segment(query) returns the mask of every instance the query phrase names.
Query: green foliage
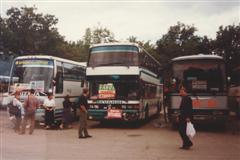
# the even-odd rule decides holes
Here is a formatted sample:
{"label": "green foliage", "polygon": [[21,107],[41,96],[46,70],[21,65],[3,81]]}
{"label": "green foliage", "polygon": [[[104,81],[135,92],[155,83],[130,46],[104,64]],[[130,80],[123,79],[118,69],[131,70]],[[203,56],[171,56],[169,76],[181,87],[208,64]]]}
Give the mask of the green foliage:
{"label": "green foliage", "polygon": [[72,59],[80,61],[87,61],[89,50],[90,45],[94,44],[103,43],[115,42],[114,35],[109,29],[101,26],[99,26],[92,29],[91,28],[87,28],[83,37],[81,41],[80,39],[77,43],[69,43],[69,49],[72,51],[69,51],[69,54],[66,54],[66,57]]}
{"label": "green foliage", "polygon": [[163,35],[161,39],[160,39],[156,42],[157,48],[157,57],[158,59],[163,65],[165,68],[169,63],[169,62],[172,58],[180,56],[197,54],[202,53],[209,54],[209,50],[207,49],[209,40],[208,41],[207,37],[202,38],[193,34],[197,31],[196,27],[183,24],[183,23],[178,22],[177,25],[171,26],[167,34]]}
{"label": "green foliage", "polygon": [[141,46],[150,54],[157,59],[158,59],[158,55],[155,48],[156,48],[154,44],[151,43],[151,41],[146,41],[148,42],[142,41],[137,40],[137,37],[133,36],[129,36],[131,37],[127,38],[127,42],[128,41],[132,43],[135,43]]}
{"label": "green foliage", "polygon": [[59,34],[55,26],[59,20],[54,16],[52,15],[45,15],[37,13],[36,12],[37,9],[34,7],[22,7],[20,8],[11,8],[7,10],[7,14],[8,18],[4,19],[7,27],[6,38],[3,42],[6,49],[15,53],[18,55],[35,54],[40,54],[40,53],[57,56],[58,54],[56,51],[57,46],[63,42],[63,37]]}
{"label": "green foliage", "polygon": [[[0,53],[4,52],[6,54],[18,56],[18,55],[39,54],[52,55],[78,61],[86,61],[88,56],[90,45],[105,42],[103,43],[116,42],[114,35],[109,29],[98,24],[98,27],[87,28],[83,37],[76,42],[69,42],[65,41],[63,36],[60,35],[56,26],[58,19],[53,15],[37,13],[37,8],[33,7],[25,7],[17,8],[13,7],[6,11],[7,18],[0,17]],[[224,27],[220,25],[216,40],[210,40],[207,36],[201,37],[195,35],[197,28],[192,25],[188,25],[179,22],[175,25],[170,27],[167,33],[165,34],[154,44],[149,41],[139,41],[134,35],[126,39],[130,42],[136,43],[143,47],[146,51],[156,58],[164,67],[168,65],[170,60],[175,57],[179,56],[197,54],[201,53],[206,54],[215,53],[224,57],[227,62],[228,72],[229,72],[240,63],[240,25],[231,25]]]}
{"label": "green foliage", "polygon": [[235,67],[240,65],[240,24],[236,25],[229,25],[225,27],[221,26],[219,27],[219,31],[217,31],[217,36],[215,41],[214,42],[214,46],[215,50],[214,51],[219,55],[223,56],[225,59],[227,63],[227,68],[228,72],[232,72],[230,71]]}
{"label": "green foliage", "polygon": [[98,27],[94,27],[93,29],[89,28],[86,29],[85,34],[83,37],[83,41],[85,45],[88,45],[102,43],[107,43],[114,42],[116,41],[114,37],[114,35],[110,30],[105,27],[103,27],[99,25]]}

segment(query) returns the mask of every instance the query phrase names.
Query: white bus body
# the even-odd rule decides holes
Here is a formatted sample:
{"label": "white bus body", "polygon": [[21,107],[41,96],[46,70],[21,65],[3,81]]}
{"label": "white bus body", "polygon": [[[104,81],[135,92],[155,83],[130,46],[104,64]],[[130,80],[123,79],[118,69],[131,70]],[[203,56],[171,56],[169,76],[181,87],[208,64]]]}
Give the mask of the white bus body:
{"label": "white bus body", "polygon": [[[114,119],[128,121],[132,121],[146,119],[154,114],[158,114],[162,103],[162,86],[158,72],[160,68],[160,64],[156,60],[137,45],[132,43],[109,43],[107,44],[100,44],[91,46],[90,50],[90,54],[87,67],[86,74],[90,90],[90,98],[88,102],[90,106],[89,111],[89,119],[102,121],[105,120]],[[142,62],[144,58],[150,62],[152,62],[152,68],[151,68]]]}
{"label": "white bus body", "polygon": [[[55,121],[60,121],[62,118],[63,104],[64,96],[69,95],[71,103],[72,101],[74,106],[78,103],[78,98],[82,93],[82,89],[84,86],[85,79],[86,63],[82,63],[69,60],[52,56],[32,55],[34,56],[23,56],[15,58],[12,67],[10,76],[11,78],[9,88],[9,94],[11,94],[18,90],[19,90],[21,94],[20,98],[22,102],[26,99],[29,89],[35,89],[35,94],[39,100],[41,105],[47,97],[47,93],[51,90],[54,96],[56,104],[56,107],[54,111]],[[40,121],[44,121],[44,108],[39,108],[36,113],[36,120]]]}
{"label": "white bus body", "polygon": [[186,87],[187,91],[193,102],[194,120],[197,121],[204,121],[217,122],[215,121],[225,122],[228,113],[227,96],[226,74],[225,67],[225,63],[222,57],[214,55],[203,55],[199,55],[185,56],[179,57],[172,59],[171,69],[171,73],[168,80],[169,84],[165,84],[169,91],[168,94],[169,105],[168,112],[170,120],[174,123],[176,118],[179,113],[179,108],[181,100],[179,93],[179,88],[182,84]]}

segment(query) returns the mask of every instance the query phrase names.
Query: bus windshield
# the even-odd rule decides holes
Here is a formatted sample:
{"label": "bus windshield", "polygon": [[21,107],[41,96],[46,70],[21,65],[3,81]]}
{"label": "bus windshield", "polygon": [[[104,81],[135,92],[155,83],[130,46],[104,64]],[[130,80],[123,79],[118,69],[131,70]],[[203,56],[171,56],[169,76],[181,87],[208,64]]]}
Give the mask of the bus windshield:
{"label": "bus windshield", "polygon": [[20,90],[33,89],[34,89],[41,92],[49,92],[47,91],[51,88],[51,84],[53,77],[53,62],[52,60],[38,59],[26,59],[22,60],[15,60],[12,72],[11,85],[16,88],[19,88]]}
{"label": "bus windshield", "polygon": [[225,69],[225,65],[223,61],[209,60],[203,59],[205,60],[189,60],[173,62],[173,77],[175,85],[173,90],[178,91],[179,87],[179,85],[183,84],[187,89],[190,92],[214,92],[225,91],[226,89]]}
{"label": "bus windshield", "polygon": [[89,59],[88,66],[92,67],[99,66],[134,66],[138,65],[138,49],[136,46],[124,45],[119,45],[115,46],[103,46],[95,47],[90,50],[90,55]]}
{"label": "bus windshield", "polygon": [[139,82],[136,76],[117,76],[111,75],[113,76],[99,76],[89,77],[88,81],[90,82],[90,97],[93,97],[99,99],[109,99],[128,100],[137,100],[135,99],[139,98]]}

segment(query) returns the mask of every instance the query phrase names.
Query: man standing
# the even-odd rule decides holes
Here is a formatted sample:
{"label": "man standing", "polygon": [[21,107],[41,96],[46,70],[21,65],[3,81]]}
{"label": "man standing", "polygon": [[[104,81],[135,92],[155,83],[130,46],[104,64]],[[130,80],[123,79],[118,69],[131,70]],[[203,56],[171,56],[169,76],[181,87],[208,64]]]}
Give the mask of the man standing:
{"label": "man standing", "polygon": [[20,92],[16,91],[15,94],[15,96],[12,103],[12,107],[16,107],[15,108],[17,112],[15,114],[16,121],[14,129],[16,133],[17,132],[20,133],[20,126],[23,119],[25,113],[24,112],[24,108],[21,102],[20,101]]}
{"label": "man standing", "polygon": [[52,92],[48,92],[48,96],[44,101],[43,105],[45,109],[45,128],[48,129],[54,124],[54,108],[56,107],[55,100],[53,98],[53,94]]}
{"label": "man standing", "polygon": [[186,89],[183,85],[180,89],[180,96],[182,96],[182,98],[180,106],[180,114],[178,118],[179,124],[179,132],[182,139],[183,143],[182,147],[179,148],[184,149],[189,149],[193,144],[189,138],[186,134],[186,130],[187,122],[190,122],[192,119],[192,115],[193,111],[192,106],[192,102],[191,98],[187,95]]}
{"label": "man standing", "polygon": [[89,107],[88,106],[87,98],[89,94],[89,92],[87,88],[84,88],[83,91],[83,95],[81,95],[79,99],[80,115],[80,124],[79,128],[78,133],[79,138],[90,138],[93,137],[89,135],[87,129],[87,115],[88,111],[87,111]]}
{"label": "man standing", "polygon": [[30,96],[29,94],[27,98],[26,98],[24,102],[25,114],[23,122],[22,130],[21,134],[25,134],[26,124],[29,119],[30,121],[30,129],[29,134],[32,134],[35,126],[35,112],[38,107],[39,107],[39,103],[38,99],[34,96],[35,90],[33,89],[30,90]]}

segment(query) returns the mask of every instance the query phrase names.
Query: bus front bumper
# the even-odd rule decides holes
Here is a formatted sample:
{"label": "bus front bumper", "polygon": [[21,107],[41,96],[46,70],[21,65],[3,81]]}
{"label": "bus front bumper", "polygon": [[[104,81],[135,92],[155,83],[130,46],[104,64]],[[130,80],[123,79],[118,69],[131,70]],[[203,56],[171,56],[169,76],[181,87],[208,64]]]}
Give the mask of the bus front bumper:
{"label": "bus front bumper", "polygon": [[[207,110],[194,110],[193,116],[193,120],[196,122],[225,122],[227,120],[228,116],[228,110],[209,110],[211,111]],[[172,111],[171,114],[169,114],[170,121],[175,122],[176,122],[177,119],[179,115],[179,110],[174,110],[176,111]]]}
{"label": "bus front bumper", "polygon": [[135,121],[140,119],[140,112],[137,110],[122,110],[122,112],[121,117],[115,117],[117,118],[112,117],[108,117],[108,111],[103,109],[97,109],[99,110],[93,109],[89,109],[88,112],[88,119],[91,120],[99,121],[106,120],[114,120],[131,121]]}

